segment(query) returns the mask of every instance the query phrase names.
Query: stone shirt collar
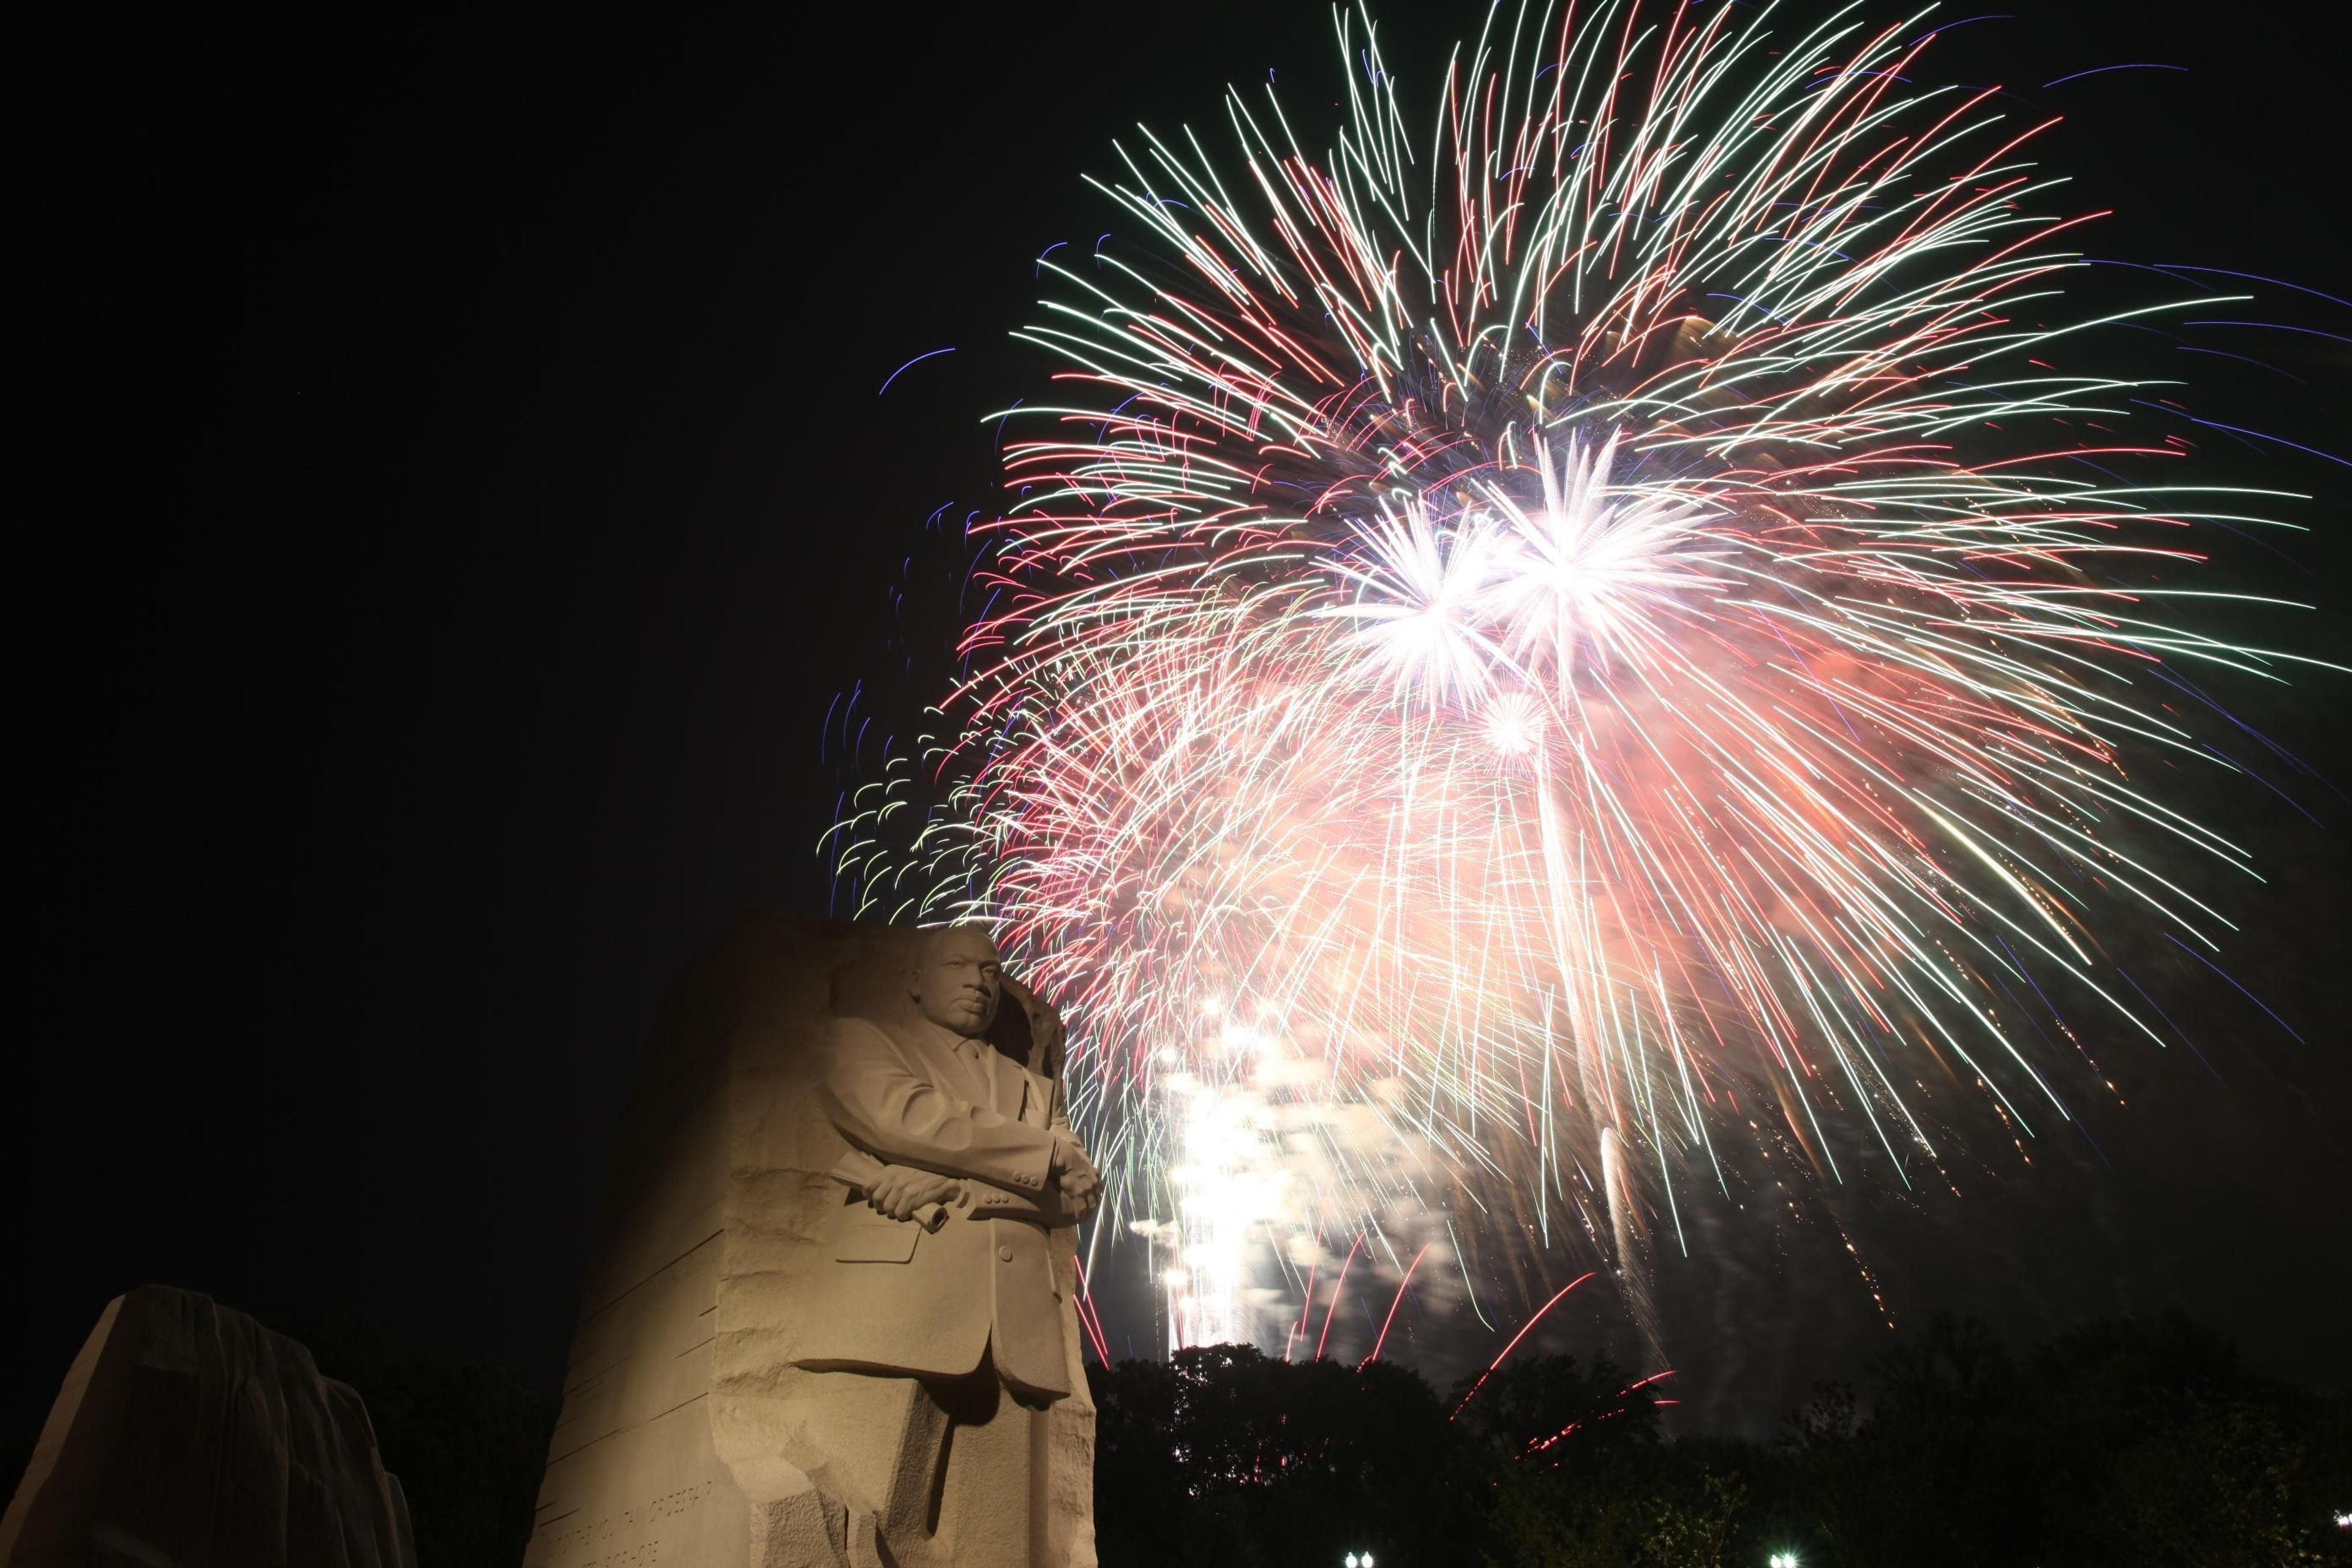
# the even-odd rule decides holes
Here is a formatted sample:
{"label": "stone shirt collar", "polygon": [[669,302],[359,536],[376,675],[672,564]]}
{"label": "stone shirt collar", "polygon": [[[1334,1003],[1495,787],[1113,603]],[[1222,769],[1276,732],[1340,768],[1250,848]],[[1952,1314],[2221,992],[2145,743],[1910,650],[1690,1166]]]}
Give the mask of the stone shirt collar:
{"label": "stone shirt collar", "polygon": [[975,1104],[996,1109],[998,1076],[990,1058],[997,1054],[986,1040],[963,1036],[919,1016],[917,1023],[926,1044],[941,1056],[951,1058],[968,1079],[961,1087]]}

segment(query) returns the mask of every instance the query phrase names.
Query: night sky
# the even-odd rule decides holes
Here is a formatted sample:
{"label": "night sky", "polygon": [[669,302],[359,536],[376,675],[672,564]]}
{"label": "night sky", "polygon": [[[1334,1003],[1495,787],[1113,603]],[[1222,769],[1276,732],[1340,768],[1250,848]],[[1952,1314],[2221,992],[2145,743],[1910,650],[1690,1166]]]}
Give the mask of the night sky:
{"label": "night sky", "polygon": [[[28,1434],[105,1300],[144,1279],[194,1287],[271,1321],[356,1312],[443,1351],[502,1358],[551,1385],[562,1364],[606,1135],[662,987],[739,910],[825,908],[816,845],[845,773],[819,743],[829,705],[862,679],[878,713],[938,661],[954,626],[922,563],[951,550],[934,531],[991,503],[989,413],[1039,384],[1045,366],[1004,338],[1036,298],[1035,254],[1116,226],[1078,179],[1135,120],[1214,125],[1221,86],[1278,75],[1313,145],[1336,68],[1320,5],[1096,5],[780,8],[745,26],[236,16],[137,32],[118,12],[20,37],[15,54],[20,399],[13,496],[17,757],[31,1005],[11,1032],[0,1114],[11,1229],[0,1430]],[[2235,888],[2230,968],[2302,1036],[2301,1044],[2210,978],[2179,1019],[2207,1056],[2118,1050],[2130,1100],[1956,1203],[1854,1204],[1849,1216],[1906,1324],[1945,1307],[1981,1311],[2017,1336],[2177,1301],[2237,1337],[2257,1364],[2317,1381],[2352,1382],[2342,1320],[2352,1240],[2344,946],[2347,678],[2316,673],[2239,711],[2313,767],[2207,807],[2253,841],[2271,885]],[[2011,84],[2018,115],[2067,114],[2041,157],[2079,177],[2070,206],[2120,211],[2084,243],[2094,255],[2242,268],[2352,298],[2344,228],[2347,37],[2233,29],[2273,11],[2014,2],[2020,16],[1958,28],[1932,58],[1946,79]],[[1752,1426],[1888,1336],[1852,1270],[1818,1246],[1725,1223],[1720,1246],[1676,1277],[1674,1352],[1707,1421]],[[2216,436],[2208,454],[2232,480],[2320,494],[2289,513],[2314,531],[2223,571],[2322,610],[2267,619],[2263,636],[2340,661],[2352,467]],[[2352,349],[2320,335],[2251,331],[2196,370],[2200,411],[2346,454]],[[1420,5],[1390,51],[1411,87],[1475,10]],[[2273,319],[2352,334],[2352,310],[2271,291]],[[1559,1323],[1560,1349],[1622,1332],[1604,1302]],[[1463,1351],[1433,1322],[1415,1330],[1433,1364]]]}

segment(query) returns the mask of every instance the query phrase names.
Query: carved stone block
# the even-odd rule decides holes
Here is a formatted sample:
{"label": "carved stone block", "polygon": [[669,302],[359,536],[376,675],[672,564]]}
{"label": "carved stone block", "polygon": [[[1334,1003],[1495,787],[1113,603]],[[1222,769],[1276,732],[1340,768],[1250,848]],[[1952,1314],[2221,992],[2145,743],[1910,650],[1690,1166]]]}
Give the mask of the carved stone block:
{"label": "carved stone block", "polygon": [[416,1568],[407,1508],[397,1481],[383,1468],[366,1408],[353,1389],[320,1376],[304,1346],[194,1291],[148,1285],[111,1301],[72,1365],[14,1500],[0,1521],[0,1565],[20,1568]]}

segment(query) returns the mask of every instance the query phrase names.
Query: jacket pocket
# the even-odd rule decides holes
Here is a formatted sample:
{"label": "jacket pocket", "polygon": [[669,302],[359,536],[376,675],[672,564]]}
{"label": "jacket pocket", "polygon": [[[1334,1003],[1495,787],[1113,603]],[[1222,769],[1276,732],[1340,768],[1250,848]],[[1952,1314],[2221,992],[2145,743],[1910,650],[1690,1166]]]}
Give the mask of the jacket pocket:
{"label": "jacket pocket", "polygon": [[866,1262],[905,1264],[910,1260],[922,1227],[911,1221],[898,1221],[877,1215],[869,1218],[854,1219],[845,1225],[835,1247],[835,1262]]}

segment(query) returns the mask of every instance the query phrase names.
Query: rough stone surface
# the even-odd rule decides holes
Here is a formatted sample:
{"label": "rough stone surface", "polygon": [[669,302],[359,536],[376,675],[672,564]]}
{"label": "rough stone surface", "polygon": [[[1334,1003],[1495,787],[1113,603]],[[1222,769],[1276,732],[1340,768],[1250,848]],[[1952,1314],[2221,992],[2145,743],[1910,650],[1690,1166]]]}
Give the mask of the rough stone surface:
{"label": "rough stone surface", "polygon": [[[834,1394],[847,1375],[797,1367],[812,1279],[831,1258],[821,1243],[843,1207],[844,1187],[828,1173],[848,1151],[816,1094],[827,1028],[839,1017],[900,1019],[911,933],[785,916],[747,918],[686,971],[665,1001],[620,1128],[526,1568],[880,1568],[874,1519],[888,1503],[865,1480],[897,1436]],[[1055,1231],[1054,1264],[1076,1392],[1053,1404],[1044,1422],[1042,1484],[1050,1562],[1091,1568],[1093,1411],[1079,1368],[1070,1232]],[[1021,1037],[1003,1047],[1017,1056],[1032,1032],[1020,1008],[1005,1007],[999,1025]],[[1034,1069],[1054,1076],[1060,1063],[1031,1059]]]}
{"label": "rough stone surface", "polygon": [[149,1285],[111,1301],[69,1370],[17,1492],[0,1522],[0,1566],[27,1568],[416,1568],[408,1514],[397,1480],[383,1469],[363,1402],[350,1387],[320,1376],[304,1346],[196,1292]]}

